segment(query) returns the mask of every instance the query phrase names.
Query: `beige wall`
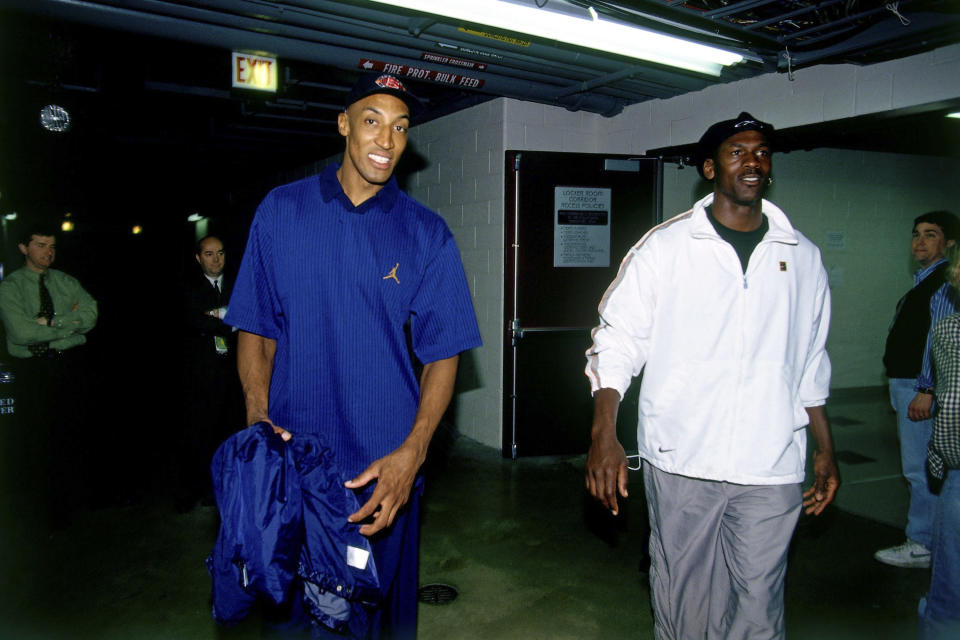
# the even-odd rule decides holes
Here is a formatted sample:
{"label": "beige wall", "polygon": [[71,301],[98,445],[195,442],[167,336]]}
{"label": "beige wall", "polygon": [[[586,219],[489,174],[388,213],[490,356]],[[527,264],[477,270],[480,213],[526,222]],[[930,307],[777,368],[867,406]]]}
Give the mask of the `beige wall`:
{"label": "beige wall", "polygon": [[[644,154],[646,150],[695,142],[708,125],[746,110],[783,128],[920,105],[960,97],[960,46],[952,46],[904,59],[870,66],[827,65],[796,71],[793,81],[784,74],[770,74],[668,99],[637,104],[612,118],[510,99],[498,99],[411,129],[412,149],[424,157],[425,168],[410,178],[407,191],[444,216],[453,230],[464,258],[485,345],[467,356],[455,413],[459,432],[485,444],[501,448],[502,403],[503,291],[504,153],[507,149]],[[913,216],[928,209],[952,207],[960,177],[956,164],[942,159],[821,149],[780,155],[775,158],[776,182],[770,194],[803,232],[824,249],[824,261],[831,274],[834,292],[834,317],[830,345],[834,366],[834,388],[883,384],[880,360],[885,334],[896,300],[910,285],[909,231]],[[691,169],[666,168],[664,200],[665,216],[685,209],[707,187]],[[827,236],[843,240],[843,248],[827,248]]]}
{"label": "beige wall", "polygon": [[[898,299],[912,284],[913,264],[909,249],[913,218],[932,209],[951,209],[960,214],[956,201],[960,170],[955,160],[934,157],[821,149],[774,155],[774,183],[766,196],[785,211],[795,226],[822,249],[824,263],[830,275],[833,305],[829,350],[833,365],[832,388],[885,385],[881,360],[888,327]],[[710,186],[691,168],[680,170],[669,164],[664,171],[664,213],[666,217],[687,209],[694,200],[709,192]]]}

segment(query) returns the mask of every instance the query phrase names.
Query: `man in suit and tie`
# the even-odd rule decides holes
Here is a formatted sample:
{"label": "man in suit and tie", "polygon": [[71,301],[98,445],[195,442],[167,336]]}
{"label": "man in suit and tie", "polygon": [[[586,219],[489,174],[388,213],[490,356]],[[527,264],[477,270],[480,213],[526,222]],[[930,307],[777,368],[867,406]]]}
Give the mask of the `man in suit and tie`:
{"label": "man in suit and tie", "polygon": [[185,427],[180,449],[176,453],[179,469],[177,507],[178,511],[190,511],[198,499],[208,502],[212,491],[209,468],[212,456],[220,442],[242,426],[242,399],[236,367],[236,334],[233,328],[224,323],[231,286],[224,273],[225,253],[222,241],[214,236],[206,236],[197,242],[194,256],[202,272],[190,278],[184,289],[185,297],[184,307],[185,389],[186,406]]}

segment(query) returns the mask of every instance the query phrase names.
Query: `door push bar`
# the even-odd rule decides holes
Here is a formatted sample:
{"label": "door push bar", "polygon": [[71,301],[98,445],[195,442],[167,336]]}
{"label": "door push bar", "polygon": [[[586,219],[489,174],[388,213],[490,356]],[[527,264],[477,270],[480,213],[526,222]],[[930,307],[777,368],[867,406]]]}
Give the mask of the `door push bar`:
{"label": "door push bar", "polygon": [[528,333],[542,333],[565,332],[590,331],[594,327],[521,327],[519,319],[514,319],[511,323],[511,338],[512,346],[517,346],[517,343]]}

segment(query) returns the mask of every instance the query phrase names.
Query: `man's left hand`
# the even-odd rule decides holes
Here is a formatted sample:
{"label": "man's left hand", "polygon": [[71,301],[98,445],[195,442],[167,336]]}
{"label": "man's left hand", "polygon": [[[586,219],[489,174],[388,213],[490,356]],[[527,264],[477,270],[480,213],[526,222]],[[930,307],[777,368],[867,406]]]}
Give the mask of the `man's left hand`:
{"label": "man's left hand", "polygon": [[814,484],[803,493],[803,506],[807,515],[820,515],[833,500],[840,484],[839,473],[834,459],[832,455],[823,454],[819,451],[814,451],[814,473],[815,477]]}
{"label": "man's left hand", "polygon": [[402,446],[386,456],[373,462],[357,477],[345,483],[346,488],[358,489],[374,481],[378,482],[369,500],[356,512],[348,517],[348,521],[352,523],[360,522],[372,517],[372,522],[362,525],[359,530],[361,534],[369,537],[392,525],[400,509],[407,503],[420,462],[416,453],[412,448]]}

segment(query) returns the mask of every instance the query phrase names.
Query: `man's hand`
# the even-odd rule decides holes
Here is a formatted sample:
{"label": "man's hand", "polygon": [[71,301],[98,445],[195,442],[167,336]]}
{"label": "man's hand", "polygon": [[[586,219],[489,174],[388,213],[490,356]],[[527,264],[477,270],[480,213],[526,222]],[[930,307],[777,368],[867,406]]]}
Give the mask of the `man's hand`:
{"label": "man's hand", "polygon": [[369,500],[356,512],[348,517],[348,522],[357,523],[372,517],[373,521],[362,525],[359,531],[362,535],[371,536],[392,525],[400,509],[407,503],[417,472],[425,460],[430,441],[452,397],[459,356],[450,357],[425,364],[421,377],[421,389],[420,402],[411,431],[401,446],[386,456],[371,463],[363,473],[344,484],[347,488],[358,489],[374,481],[378,482]]}
{"label": "man's hand", "polygon": [[600,388],[594,395],[594,416],[591,431],[591,446],[588,453],[586,468],[586,487],[593,497],[600,501],[614,516],[619,513],[617,493],[624,498],[628,497],[627,488],[627,480],[628,472],[625,452],[616,435],[616,423],[620,400],[619,392],[611,388]]}
{"label": "man's hand", "polygon": [[292,437],[292,433],[284,429],[273,424],[267,417],[259,421],[265,422],[270,425],[273,429],[274,433],[279,434],[284,442],[288,442]]}
{"label": "man's hand", "polygon": [[269,418],[269,390],[277,341],[240,330],[238,337],[237,360],[238,373],[244,395],[247,421],[248,426],[260,421],[265,421],[274,427],[275,432],[280,433],[284,440],[289,440],[289,434],[275,426]]}
{"label": "man's hand", "polygon": [[352,523],[361,522],[372,516],[373,521],[361,526],[359,531],[362,535],[371,536],[393,524],[398,512],[407,502],[421,461],[417,451],[410,447],[403,446],[384,457],[373,462],[357,477],[345,483],[346,488],[355,489],[363,487],[373,481],[377,483],[371,497],[359,510],[348,517],[348,521]]}
{"label": "man's hand", "polygon": [[840,484],[839,473],[833,455],[820,453],[817,449],[814,453],[814,484],[803,493],[803,506],[807,515],[820,515],[833,500]]}
{"label": "man's hand", "polygon": [[814,452],[814,483],[808,490],[803,493],[803,505],[806,514],[819,515],[833,500],[840,484],[840,476],[835,462],[832,436],[828,418],[825,409],[824,405],[809,407],[805,408],[810,420],[809,429],[816,442],[816,448]]}
{"label": "man's hand", "polygon": [[920,421],[930,419],[931,413],[934,395],[918,391],[908,407],[908,417],[913,421]]}
{"label": "man's hand", "polygon": [[627,487],[628,479],[627,459],[623,447],[615,437],[604,437],[593,441],[589,450],[586,465],[586,486],[591,495],[602,503],[604,507],[610,510],[613,515],[617,515],[619,511],[617,497],[617,493],[624,498],[628,497]]}
{"label": "man's hand", "polygon": [[40,316],[36,318],[36,321],[39,325],[44,326],[48,326],[48,322],[46,317]]}

